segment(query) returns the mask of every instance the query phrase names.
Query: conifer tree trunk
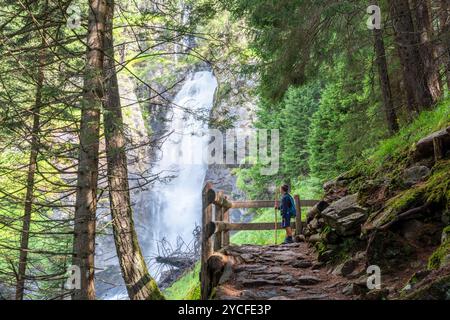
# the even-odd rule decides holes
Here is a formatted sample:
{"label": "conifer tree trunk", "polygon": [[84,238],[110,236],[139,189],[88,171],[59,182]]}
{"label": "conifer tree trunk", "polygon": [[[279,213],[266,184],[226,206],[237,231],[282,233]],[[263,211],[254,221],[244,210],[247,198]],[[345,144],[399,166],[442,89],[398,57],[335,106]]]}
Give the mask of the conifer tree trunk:
{"label": "conifer tree trunk", "polygon": [[425,74],[425,69],[419,51],[419,45],[420,41],[414,25],[408,0],[390,0],[389,3],[395,34],[396,44],[398,49],[400,61],[402,65],[403,77],[404,84],[407,95],[407,101],[409,112],[416,113],[423,108],[427,108],[433,104],[433,98],[428,86],[427,78]]}
{"label": "conifer tree trunk", "polygon": [[388,71],[387,62],[382,30],[376,29],[374,31],[375,46],[376,58],[376,62],[378,69],[380,81],[380,85],[386,119],[389,131],[392,134],[398,131],[399,127],[398,128],[397,117],[393,102],[391,88]]}
{"label": "conifer tree trunk", "polygon": [[450,90],[450,12],[449,14],[450,6],[450,0],[441,0],[440,3],[441,4],[440,9],[440,31],[442,47],[442,53],[445,71],[446,82],[447,84],[447,89]]}
{"label": "conifer tree trunk", "polygon": [[104,62],[105,74],[104,124],[105,130],[109,191],[113,230],[116,249],[122,273],[130,300],[157,300],[164,299],[154,279],[150,275],[140,248],[134,226],[128,181],[127,158],[125,148],[125,141],[124,128],[114,56],[113,33],[114,0],[107,0],[107,9],[105,43],[105,58]]}
{"label": "conifer tree trunk", "polygon": [[433,28],[431,22],[430,9],[428,5],[428,1],[422,0],[414,0],[414,8],[419,39],[420,43],[419,47],[419,51],[424,68],[425,76],[429,90],[433,98],[433,102],[435,102],[441,97],[441,86],[440,82],[438,56],[435,47],[432,42],[433,32]]}
{"label": "conifer tree trunk", "polygon": [[104,40],[106,5],[105,0],[89,0],[89,14],[86,61],[83,96],[81,106],[80,145],[79,152],[78,175],[75,213],[74,240],[74,250],[73,265],[78,266],[81,272],[81,289],[74,291],[72,298],[76,300],[95,299],[94,274],[95,233],[96,223],[97,193],[99,150],[99,139],[100,117],[103,93],[103,76]]}
{"label": "conifer tree trunk", "polygon": [[31,146],[28,168],[23,220],[21,235],[19,261],[17,273],[16,292],[16,300],[23,300],[25,287],[25,282],[29,244],[29,234],[30,230],[34,196],[35,175],[37,166],[37,159],[39,151],[39,146],[40,118],[42,103],[42,89],[44,81],[45,49],[44,49],[46,45],[44,35],[41,42],[42,48],[40,51],[38,62],[38,69],[36,81],[36,89],[35,102],[32,109],[33,121],[33,126],[31,131],[31,135],[30,148]]}

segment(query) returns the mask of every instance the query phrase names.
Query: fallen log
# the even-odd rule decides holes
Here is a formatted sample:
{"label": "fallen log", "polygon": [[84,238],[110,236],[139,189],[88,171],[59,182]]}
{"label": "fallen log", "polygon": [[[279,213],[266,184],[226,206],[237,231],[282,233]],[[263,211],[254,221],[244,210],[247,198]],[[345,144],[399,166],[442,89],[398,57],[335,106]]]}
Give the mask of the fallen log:
{"label": "fallen log", "polygon": [[196,260],[186,257],[164,257],[160,256],[156,258],[156,262],[160,264],[170,265],[171,266],[182,269],[187,268],[195,264]]}

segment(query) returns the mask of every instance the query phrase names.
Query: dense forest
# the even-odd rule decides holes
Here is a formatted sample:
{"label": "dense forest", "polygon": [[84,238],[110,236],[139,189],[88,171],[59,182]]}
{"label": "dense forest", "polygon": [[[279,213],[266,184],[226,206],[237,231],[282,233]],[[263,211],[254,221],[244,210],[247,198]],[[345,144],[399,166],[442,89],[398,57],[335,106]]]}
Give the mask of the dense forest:
{"label": "dense forest", "polygon": [[[201,208],[201,192],[209,167],[199,173],[200,184],[188,184],[195,191],[175,188],[176,174],[161,166],[158,152],[171,150],[170,135],[195,122],[194,132],[206,126],[224,131],[231,128],[280,129],[279,171],[274,175],[261,174],[262,163],[225,168],[234,195],[247,199],[274,199],[277,186],[287,184],[304,198],[330,197],[330,189],[335,190],[329,204],[338,199],[336,181],[346,181],[348,193],[356,192],[369,211],[377,214],[387,208],[399,216],[414,209],[439,215],[435,233],[441,235],[449,224],[449,129],[422,149],[411,149],[419,140],[450,126],[450,0],[383,0],[375,1],[343,0],[122,0],[0,0],[0,295],[0,299],[56,299],[99,300],[99,286],[113,278],[123,281],[127,299],[136,300],[160,300],[173,297],[173,290],[189,290],[175,294],[176,298],[198,298],[198,249],[193,249],[189,262],[165,287],[151,254],[165,246],[163,222],[155,218],[156,207],[166,204],[156,196],[155,186],[170,185],[171,190],[195,194],[198,203],[184,206],[182,194],[173,195],[182,212]],[[400,177],[414,163],[412,153],[429,172],[426,181],[399,182]],[[440,269],[450,250],[447,237],[441,244],[434,243],[430,269]],[[233,238],[238,245],[250,241],[265,245],[272,233],[236,233]],[[200,99],[214,99],[198,109],[181,98],[198,95]],[[98,277],[107,259],[115,259],[118,269],[108,269],[107,280]],[[198,221],[175,217],[163,219],[180,220],[189,235]],[[241,214],[239,218],[264,219],[267,210]],[[325,241],[313,244],[319,255],[330,250]],[[113,245],[113,258],[100,255]],[[320,233],[326,238],[332,228],[323,226]],[[147,248],[149,232],[156,247]],[[193,282],[188,288],[176,289],[180,283]],[[380,200],[370,198],[384,187]],[[434,159],[430,165],[422,160],[431,155]],[[182,251],[183,246],[174,240],[170,243]],[[389,224],[385,218],[380,228]],[[203,97],[200,88],[209,92]]]}

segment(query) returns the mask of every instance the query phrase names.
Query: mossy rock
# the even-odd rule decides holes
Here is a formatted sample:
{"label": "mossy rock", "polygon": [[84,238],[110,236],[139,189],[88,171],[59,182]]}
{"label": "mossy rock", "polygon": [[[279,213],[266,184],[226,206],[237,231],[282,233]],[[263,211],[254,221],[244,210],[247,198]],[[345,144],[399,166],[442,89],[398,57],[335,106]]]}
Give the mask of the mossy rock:
{"label": "mossy rock", "polygon": [[448,264],[450,264],[450,239],[447,238],[433,253],[430,257],[428,261],[428,268],[431,269],[438,269]]}
{"label": "mossy rock", "polygon": [[417,207],[427,204],[432,206],[434,211],[444,212],[449,209],[450,197],[450,160],[445,160],[437,163],[433,169],[430,177],[426,182],[417,185],[409,189],[400,192],[394,197],[388,200],[383,210],[376,211],[370,215],[363,229],[366,230],[377,228],[390,222],[395,219],[398,215],[411,209]]}
{"label": "mossy rock", "polygon": [[450,275],[446,275],[441,277],[440,277],[426,283],[426,284],[421,286],[417,289],[411,293],[401,298],[408,300],[450,300]]}

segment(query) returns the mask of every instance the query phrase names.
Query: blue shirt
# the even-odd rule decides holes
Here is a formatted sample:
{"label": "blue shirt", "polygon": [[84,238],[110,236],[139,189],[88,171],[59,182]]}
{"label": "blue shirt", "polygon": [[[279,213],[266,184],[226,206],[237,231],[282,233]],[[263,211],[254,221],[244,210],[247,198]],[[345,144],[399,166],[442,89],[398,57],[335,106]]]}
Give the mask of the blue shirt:
{"label": "blue shirt", "polygon": [[283,216],[285,216],[290,215],[288,210],[291,206],[290,195],[287,193],[285,193],[282,198],[281,201],[281,205],[279,209],[280,209],[282,217]]}

